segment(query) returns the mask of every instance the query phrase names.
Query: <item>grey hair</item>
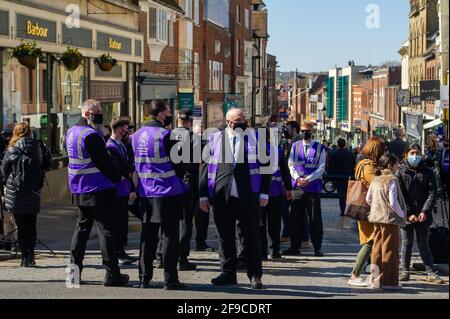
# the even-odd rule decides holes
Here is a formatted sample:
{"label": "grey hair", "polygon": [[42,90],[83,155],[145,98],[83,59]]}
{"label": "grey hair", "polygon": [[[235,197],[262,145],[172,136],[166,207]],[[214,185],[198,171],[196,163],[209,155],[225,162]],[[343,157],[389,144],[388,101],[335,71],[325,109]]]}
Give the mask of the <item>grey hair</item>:
{"label": "grey hair", "polygon": [[99,101],[94,99],[89,99],[85,101],[82,106],[82,111],[83,113],[87,111],[93,111],[93,110],[101,108],[101,105]]}

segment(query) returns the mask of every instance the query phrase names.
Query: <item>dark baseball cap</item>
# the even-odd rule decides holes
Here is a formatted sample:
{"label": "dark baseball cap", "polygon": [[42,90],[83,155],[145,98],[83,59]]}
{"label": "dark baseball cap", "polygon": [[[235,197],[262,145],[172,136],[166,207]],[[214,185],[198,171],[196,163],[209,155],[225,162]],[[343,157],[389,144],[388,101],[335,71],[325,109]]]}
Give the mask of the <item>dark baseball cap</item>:
{"label": "dark baseball cap", "polygon": [[193,119],[193,112],[192,110],[188,108],[184,108],[179,111],[178,118],[184,120],[189,120]]}

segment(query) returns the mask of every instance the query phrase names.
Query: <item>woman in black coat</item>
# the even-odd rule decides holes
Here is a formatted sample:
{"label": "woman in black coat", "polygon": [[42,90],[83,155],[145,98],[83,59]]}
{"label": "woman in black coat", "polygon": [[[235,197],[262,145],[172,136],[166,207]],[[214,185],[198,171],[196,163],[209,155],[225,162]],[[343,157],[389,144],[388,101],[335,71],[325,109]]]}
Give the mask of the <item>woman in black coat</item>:
{"label": "woman in black coat", "polygon": [[402,193],[405,199],[408,223],[405,228],[401,228],[402,248],[401,252],[403,272],[399,281],[409,281],[410,277],[410,266],[415,232],[421,257],[425,265],[427,274],[427,281],[435,283],[443,283],[443,281],[438,275],[433,272],[433,259],[429,245],[429,230],[433,222],[433,212],[436,201],[436,186],[434,173],[425,163],[420,146],[417,144],[412,144],[408,148],[404,159],[400,165],[397,175]]}
{"label": "woman in black coat", "polygon": [[5,208],[13,214],[18,228],[18,237],[19,245],[22,255],[22,261],[21,266],[27,267],[35,264],[34,255],[34,251],[36,240],[36,227],[37,215],[40,211],[41,195],[41,190],[44,184],[45,170],[50,165],[46,149],[40,141],[32,138],[31,129],[28,123],[20,123],[15,126],[12,137],[2,163],[3,182],[6,186],[5,195]]}

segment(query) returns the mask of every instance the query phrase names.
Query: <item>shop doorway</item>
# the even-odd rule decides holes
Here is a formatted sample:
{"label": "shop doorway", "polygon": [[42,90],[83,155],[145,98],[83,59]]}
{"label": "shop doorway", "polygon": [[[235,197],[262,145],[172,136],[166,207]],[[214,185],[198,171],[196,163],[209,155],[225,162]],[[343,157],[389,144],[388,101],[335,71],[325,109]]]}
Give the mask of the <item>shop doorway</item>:
{"label": "shop doorway", "polygon": [[123,103],[121,102],[102,102],[101,105],[103,111],[104,119],[104,125],[109,125],[115,117],[118,117],[124,114],[121,113]]}

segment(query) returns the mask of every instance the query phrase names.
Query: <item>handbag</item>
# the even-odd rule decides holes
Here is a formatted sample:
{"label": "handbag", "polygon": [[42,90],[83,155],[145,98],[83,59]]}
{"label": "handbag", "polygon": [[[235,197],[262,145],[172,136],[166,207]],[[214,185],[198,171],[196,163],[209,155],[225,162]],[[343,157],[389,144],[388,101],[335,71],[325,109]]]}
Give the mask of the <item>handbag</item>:
{"label": "handbag", "polygon": [[[366,203],[366,198],[368,191],[368,187],[363,183],[357,180],[353,180],[349,179],[348,186],[346,202],[346,206],[344,215],[352,219],[360,221],[363,220],[367,220],[370,212],[370,206]],[[362,173],[364,170],[364,164],[361,169]],[[361,174],[355,174],[355,176],[359,176]]]}

